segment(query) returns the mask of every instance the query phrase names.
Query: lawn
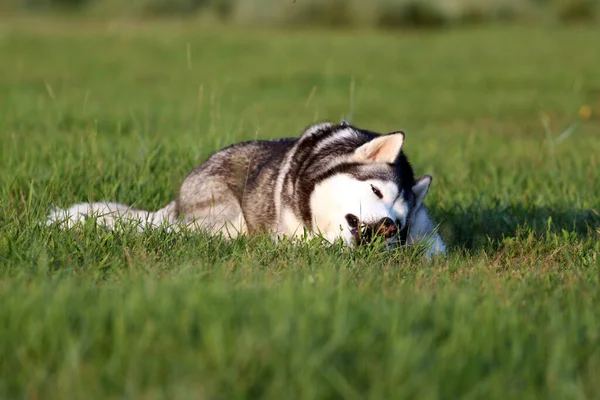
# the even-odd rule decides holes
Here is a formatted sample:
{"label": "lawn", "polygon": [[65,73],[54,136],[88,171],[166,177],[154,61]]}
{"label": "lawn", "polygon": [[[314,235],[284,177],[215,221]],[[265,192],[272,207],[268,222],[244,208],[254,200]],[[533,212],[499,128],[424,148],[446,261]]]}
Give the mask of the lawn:
{"label": "lawn", "polygon": [[[37,19],[2,21],[0,30],[0,398],[57,399],[131,398],[136,399],[332,398],[413,399],[598,398],[600,392],[600,57],[592,38],[600,35],[600,27],[480,27],[424,32],[224,30],[171,22],[115,23]],[[113,200],[154,211],[173,199],[186,173],[221,147],[244,139],[295,136],[312,121],[343,119],[374,131],[406,130],[405,150],[417,173],[435,177],[426,202],[450,248],[448,257],[428,262],[407,248],[388,253],[304,244],[275,246],[263,237],[243,238],[228,243],[204,235],[160,230],[108,232],[91,224],[68,232],[42,225],[49,208],[89,200]]]}

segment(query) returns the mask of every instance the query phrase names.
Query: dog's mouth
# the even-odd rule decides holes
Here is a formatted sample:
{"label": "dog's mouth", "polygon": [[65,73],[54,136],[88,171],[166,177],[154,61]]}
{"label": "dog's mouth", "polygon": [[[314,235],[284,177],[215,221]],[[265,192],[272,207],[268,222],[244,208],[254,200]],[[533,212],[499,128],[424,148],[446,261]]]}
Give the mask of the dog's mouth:
{"label": "dog's mouth", "polygon": [[345,217],[356,245],[361,245],[373,243],[378,240],[384,240],[388,244],[392,242],[400,236],[401,244],[404,244],[402,240],[402,233],[407,229],[405,228],[400,229],[398,224],[395,223],[391,218],[387,217],[373,223],[369,223],[361,222],[359,218],[353,214],[347,214]]}

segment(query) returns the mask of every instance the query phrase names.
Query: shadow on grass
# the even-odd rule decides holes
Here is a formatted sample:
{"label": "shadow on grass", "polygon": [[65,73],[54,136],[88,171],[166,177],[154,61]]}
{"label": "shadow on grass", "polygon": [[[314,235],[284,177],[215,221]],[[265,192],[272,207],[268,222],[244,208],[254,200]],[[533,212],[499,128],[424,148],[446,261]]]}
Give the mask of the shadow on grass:
{"label": "shadow on grass", "polygon": [[589,209],[585,210],[550,208],[519,204],[502,206],[458,208],[449,210],[429,207],[432,215],[440,225],[440,232],[449,245],[463,250],[476,250],[482,248],[496,248],[504,238],[517,237],[521,231],[531,232],[540,237],[548,233],[561,233],[565,231],[583,239],[600,235],[600,211],[596,209]]}

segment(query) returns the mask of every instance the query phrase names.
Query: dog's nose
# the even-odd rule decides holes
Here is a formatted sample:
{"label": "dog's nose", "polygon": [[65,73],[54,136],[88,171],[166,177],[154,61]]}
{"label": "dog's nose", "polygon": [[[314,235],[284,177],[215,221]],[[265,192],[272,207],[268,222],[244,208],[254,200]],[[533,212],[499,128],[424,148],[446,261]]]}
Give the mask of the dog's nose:
{"label": "dog's nose", "polygon": [[398,227],[397,226],[391,218],[387,217],[381,220],[377,223],[378,229],[378,234],[383,236],[387,239],[388,239],[396,235],[398,231]]}
{"label": "dog's nose", "polygon": [[360,223],[358,217],[353,214],[347,214],[345,217],[346,220],[351,229],[357,229]]}

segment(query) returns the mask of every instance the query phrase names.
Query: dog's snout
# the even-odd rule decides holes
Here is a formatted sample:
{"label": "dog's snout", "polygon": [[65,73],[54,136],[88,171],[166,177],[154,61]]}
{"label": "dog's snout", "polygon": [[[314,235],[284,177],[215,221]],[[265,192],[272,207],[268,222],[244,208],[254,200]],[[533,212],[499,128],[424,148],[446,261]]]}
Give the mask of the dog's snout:
{"label": "dog's snout", "polygon": [[372,222],[367,224],[362,223],[357,216],[353,214],[346,214],[345,218],[350,228],[350,230],[354,236],[358,244],[371,242],[376,237],[381,237],[388,239],[395,237],[400,229],[393,219],[386,217],[381,219],[375,223]]}
{"label": "dog's snout", "polygon": [[360,223],[358,217],[353,214],[347,214],[345,217],[346,220],[351,229],[357,229]]}
{"label": "dog's snout", "polygon": [[379,228],[378,233],[388,239],[396,235],[398,231],[398,227],[394,221],[391,218],[387,217],[379,221],[377,225],[379,226]]}

